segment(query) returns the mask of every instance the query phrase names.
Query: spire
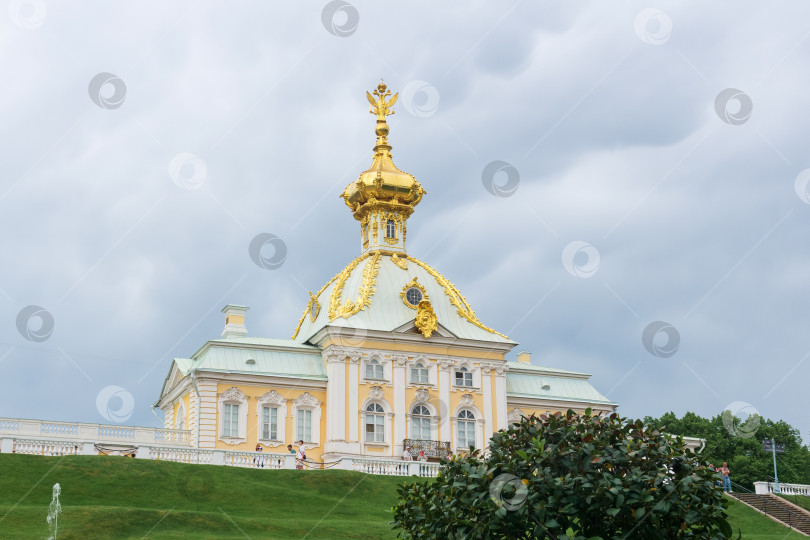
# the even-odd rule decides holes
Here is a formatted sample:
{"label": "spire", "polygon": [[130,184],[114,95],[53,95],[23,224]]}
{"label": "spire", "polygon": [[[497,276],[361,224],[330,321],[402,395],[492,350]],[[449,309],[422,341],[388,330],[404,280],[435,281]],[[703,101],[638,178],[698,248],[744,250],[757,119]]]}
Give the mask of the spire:
{"label": "spire", "polygon": [[394,113],[392,108],[398,98],[398,93],[392,96],[386,85],[381,82],[373,92],[366,92],[366,96],[371,106],[370,113],[376,115],[376,142],[371,167],[359,175],[358,179],[347,186],[341,196],[352,212],[355,219],[361,222],[361,241],[364,251],[381,250],[405,253],[406,220],[413,212],[425,192],[420,183],[411,175],[400,170],[394,165],[391,152],[392,148],[388,141],[389,128],[386,118]]}

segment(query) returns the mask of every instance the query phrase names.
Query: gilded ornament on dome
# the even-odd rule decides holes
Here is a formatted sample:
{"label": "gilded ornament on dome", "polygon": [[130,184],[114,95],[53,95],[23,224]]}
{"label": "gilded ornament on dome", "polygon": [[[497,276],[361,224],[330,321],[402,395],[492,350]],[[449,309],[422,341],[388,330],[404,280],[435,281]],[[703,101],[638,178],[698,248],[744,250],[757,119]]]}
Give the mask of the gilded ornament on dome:
{"label": "gilded ornament on dome", "polygon": [[398,254],[394,253],[391,257],[391,260],[395,265],[404,270],[407,270],[407,267],[406,258],[400,258]]}
{"label": "gilded ornament on dome", "polygon": [[421,301],[425,300],[429,301],[429,297],[423,285],[418,282],[417,277],[414,277],[411,281],[404,286],[400,294],[400,295],[404,304],[410,308],[417,309]]}
{"label": "gilded ornament on dome", "polygon": [[318,301],[317,296],[310,291],[309,293],[310,297],[310,301],[308,306],[308,310],[310,318],[313,323],[318,316],[320,309],[320,304]]}
{"label": "gilded ornament on dome", "polygon": [[432,309],[430,302],[426,300],[419,301],[419,303],[415,320],[415,326],[422,334],[426,338],[430,337],[434,331],[436,331],[438,327],[438,320]]}
{"label": "gilded ornament on dome", "polygon": [[341,296],[345,283],[352,271],[361,260],[356,258],[341,274],[333,290],[330,300],[329,317],[331,321],[338,317],[348,318],[360,311],[371,304],[371,297],[375,293],[376,278],[379,270],[381,254],[379,251],[375,251],[364,267],[361,278],[361,282],[357,297],[355,301],[347,300],[341,306]]}

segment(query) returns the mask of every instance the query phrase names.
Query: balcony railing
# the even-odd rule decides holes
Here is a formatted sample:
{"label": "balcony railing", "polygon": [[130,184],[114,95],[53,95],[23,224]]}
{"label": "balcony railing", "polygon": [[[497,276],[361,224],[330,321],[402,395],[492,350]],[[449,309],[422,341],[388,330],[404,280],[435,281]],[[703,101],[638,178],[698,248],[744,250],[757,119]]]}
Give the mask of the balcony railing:
{"label": "balcony railing", "polygon": [[438,461],[448,456],[451,450],[450,442],[435,441],[431,440],[411,439],[403,439],[403,448],[410,448],[413,458],[417,459],[421,452],[424,451],[426,457],[432,461]]}

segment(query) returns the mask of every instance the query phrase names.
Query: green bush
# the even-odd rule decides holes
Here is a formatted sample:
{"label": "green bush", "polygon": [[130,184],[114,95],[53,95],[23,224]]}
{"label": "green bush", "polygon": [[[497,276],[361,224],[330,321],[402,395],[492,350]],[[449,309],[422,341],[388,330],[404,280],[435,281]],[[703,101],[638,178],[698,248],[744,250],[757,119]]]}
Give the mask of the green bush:
{"label": "green bush", "polygon": [[527,418],[492,437],[488,457],[471,456],[445,461],[441,472],[434,481],[402,485],[398,491],[401,500],[394,508],[394,524],[401,538],[427,539],[442,538],[549,538],[553,539],[622,538],[728,538],[731,534],[725,510],[727,504],[715,483],[715,478],[696,455],[686,448],[682,439],[674,438],[617,415],[593,416],[589,409],[581,416],[569,410],[566,414]]}

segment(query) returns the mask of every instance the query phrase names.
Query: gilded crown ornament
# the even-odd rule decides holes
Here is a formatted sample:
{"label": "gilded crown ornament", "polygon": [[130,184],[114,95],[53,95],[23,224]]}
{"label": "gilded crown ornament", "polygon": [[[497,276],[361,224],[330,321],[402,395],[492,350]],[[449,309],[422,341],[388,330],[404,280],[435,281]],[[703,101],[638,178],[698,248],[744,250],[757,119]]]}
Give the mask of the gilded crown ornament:
{"label": "gilded crown ornament", "polygon": [[357,180],[348,185],[341,195],[357,221],[361,221],[361,235],[364,249],[383,248],[387,250],[404,253],[404,243],[406,232],[406,221],[426,191],[411,174],[399,170],[393,162],[390,145],[388,140],[389,130],[386,118],[395,113],[393,107],[398,98],[398,94],[393,94],[384,83],[380,83],[372,92],[366,92],[366,97],[371,107],[369,112],[376,116],[375,134],[376,138],[371,167],[360,174]]}

